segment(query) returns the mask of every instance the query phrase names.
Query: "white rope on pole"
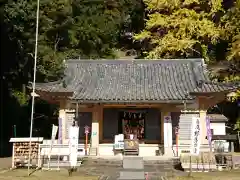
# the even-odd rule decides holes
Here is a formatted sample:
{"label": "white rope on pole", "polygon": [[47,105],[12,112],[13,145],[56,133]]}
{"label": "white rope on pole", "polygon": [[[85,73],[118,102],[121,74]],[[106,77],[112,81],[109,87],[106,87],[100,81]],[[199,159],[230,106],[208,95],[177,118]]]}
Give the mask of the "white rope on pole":
{"label": "white rope on pole", "polygon": [[36,26],[35,43],[35,47],[34,64],[34,73],[33,77],[32,92],[32,98],[31,115],[30,131],[29,148],[28,165],[28,176],[30,176],[30,164],[32,149],[32,138],[33,122],[34,109],[35,99],[35,90],[36,74],[37,57],[38,47],[38,37],[39,21],[39,8],[40,0],[37,0],[37,4],[36,19]]}

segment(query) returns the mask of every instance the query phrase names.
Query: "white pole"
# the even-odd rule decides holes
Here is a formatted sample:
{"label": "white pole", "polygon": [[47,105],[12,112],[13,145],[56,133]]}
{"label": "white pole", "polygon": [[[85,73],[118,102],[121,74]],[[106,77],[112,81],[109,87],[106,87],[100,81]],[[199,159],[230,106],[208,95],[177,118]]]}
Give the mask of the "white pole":
{"label": "white pole", "polygon": [[32,92],[32,100],[31,113],[31,117],[30,132],[29,149],[28,166],[28,176],[30,176],[30,165],[32,146],[31,148],[32,144],[32,138],[33,122],[34,109],[35,99],[35,90],[36,74],[37,57],[38,45],[38,37],[39,21],[39,3],[40,5],[39,1],[41,0],[37,0],[37,4],[36,19],[36,25],[35,42],[35,48],[34,65],[34,73],[33,77]]}

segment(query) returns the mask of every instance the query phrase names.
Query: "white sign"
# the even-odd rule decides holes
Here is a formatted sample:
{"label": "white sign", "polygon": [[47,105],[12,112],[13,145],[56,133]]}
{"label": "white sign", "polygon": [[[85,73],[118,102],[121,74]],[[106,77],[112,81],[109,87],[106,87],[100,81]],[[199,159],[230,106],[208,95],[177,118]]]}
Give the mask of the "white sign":
{"label": "white sign", "polygon": [[164,116],[164,147],[171,147],[172,145],[172,125],[171,116]]}
{"label": "white sign", "polygon": [[118,150],[123,149],[124,149],[124,135],[122,134],[118,134],[120,135],[115,135],[114,148],[115,149],[117,150],[118,148]]}
{"label": "white sign", "polygon": [[52,148],[53,145],[57,134],[58,128],[58,126],[53,125],[52,128],[51,142],[51,145],[49,153],[49,159],[50,159]]}
{"label": "white sign", "polygon": [[55,139],[57,134],[58,128],[58,126],[53,125],[52,128],[52,134],[51,139],[53,143]]}
{"label": "white sign", "polygon": [[77,163],[77,157],[78,147],[79,131],[79,127],[75,126],[71,126],[69,129],[69,159],[71,167],[76,167]]}
{"label": "white sign", "polygon": [[200,128],[200,118],[198,117],[193,117],[192,120],[192,131],[191,135],[192,139],[191,145],[190,149],[191,147],[190,151],[192,155],[199,155],[200,147],[200,142],[201,144],[200,139],[201,136],[200,131],[201,133]]}
{"label": "white sign", "polygon": [[52,148],[57,134],[58,128],[58,126],[53,125],[52,128],[51,143],[50,152],[49,150],[48,159],[49,159],[48,164],[48,169],[50,167],[50,163]]}

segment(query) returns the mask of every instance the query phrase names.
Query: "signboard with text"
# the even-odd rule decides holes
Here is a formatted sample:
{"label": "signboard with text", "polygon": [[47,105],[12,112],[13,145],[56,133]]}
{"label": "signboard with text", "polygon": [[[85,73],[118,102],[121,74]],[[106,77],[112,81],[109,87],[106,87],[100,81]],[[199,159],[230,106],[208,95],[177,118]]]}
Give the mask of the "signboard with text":
{"label": "signboard with text", "polygon": [[127,150],[133,150],[138,151],[139,147],[139,143],[138,139],[125,139],[124,142],[124,149]]}
{"label": "signboard with text", "polygon": [[79,131],[79,127],[75,126],[71,126],[69,130],[69,155],[70,153],[69,158],[71,167],[75,167],[77,164],[77,159],[78,145]]}
{"label": "signboard with text", "polygon": [[172,141],[171,143],[172,139],[172,123],[171,116],[164,116],[164,132],[165,130],[164,135],[164,147],[171,147],[172,145]]}
{"label": "signboard with text", "polygon": [[114,149],[117,150],[124,149],[124,135],[122,134],[117,134],[119,135],[115,135],[114,145]]}
{"label": "signboard with text", "polygon": [[192,120],[192,131],[191,135],[192,139],[190,150],[191,154],[194,155],[199,155],[200,147],[200,142],[201,144],[200,139],[201,136],[200,131],[200,118],[198,117],[193,117]]}

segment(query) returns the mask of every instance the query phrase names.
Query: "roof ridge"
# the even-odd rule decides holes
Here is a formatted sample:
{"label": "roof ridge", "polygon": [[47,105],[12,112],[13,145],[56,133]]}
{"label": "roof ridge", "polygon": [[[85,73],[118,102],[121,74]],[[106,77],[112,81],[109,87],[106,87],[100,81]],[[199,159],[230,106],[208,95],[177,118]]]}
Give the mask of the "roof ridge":
{"label": "roof ridge", "polygon": [[72,59],[66,60],[66,64],[85,63],[98,63],[115,64],[124,63],[128,64],[133,63],[148,64],[153,64],[158,63],[156,64],[163,63],[181,63],[198,62],[203,63],[203,59],[201,58],[190,58],[186,59]]}
{"label": "roof ridge", "polygon": [[238,82],[229,82],[231,83],[227,82],[229,83],[219,82],[206,81],[202,81],[202,83],[207,84],[218,85],[231,86],[229,87],[233,86],[237,86],[240,87],[240,83]]}

